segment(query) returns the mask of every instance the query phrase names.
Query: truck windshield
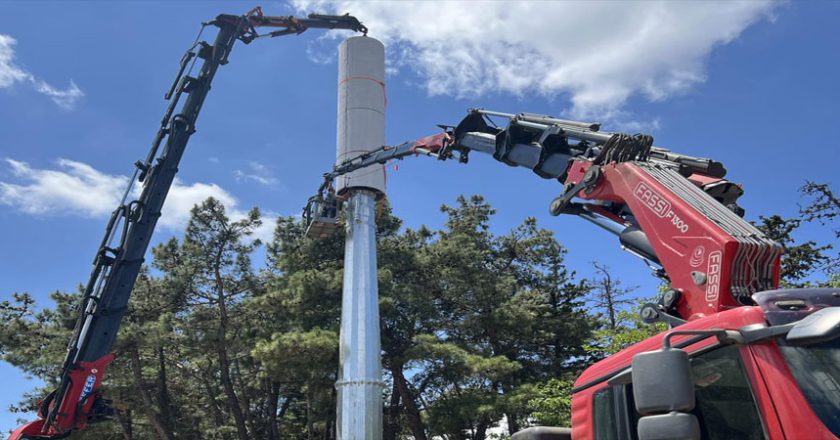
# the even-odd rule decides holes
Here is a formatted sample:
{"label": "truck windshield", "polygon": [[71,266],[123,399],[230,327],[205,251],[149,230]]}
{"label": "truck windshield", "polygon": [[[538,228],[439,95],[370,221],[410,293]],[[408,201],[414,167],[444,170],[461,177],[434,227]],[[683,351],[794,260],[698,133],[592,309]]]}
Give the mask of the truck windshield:
{"label": "truck windshield", "polygon": [[814,411],[833,434],[840,437],[840,338],[824,343],[806,346],[796,346],[784,345],[784,341],[780,341],[780,347],[800,388]]}

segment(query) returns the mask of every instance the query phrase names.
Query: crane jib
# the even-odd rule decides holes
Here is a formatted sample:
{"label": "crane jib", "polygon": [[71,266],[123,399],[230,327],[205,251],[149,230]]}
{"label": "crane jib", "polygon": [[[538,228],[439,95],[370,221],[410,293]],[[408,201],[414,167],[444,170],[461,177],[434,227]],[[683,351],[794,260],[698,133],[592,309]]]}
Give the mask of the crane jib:
{"label": "crane jib", "polygon": [[[367,29],[353,16],[312,15],[304,19],[264,16],[259,8],[240,16],[222,14],[202,26],[215,25],[219,30],[212,45],[197,39],[181,60],[175,81],[164,97],[170,101],[148,154],[144,160],[138,161],[126,195],[107,223],[105,235],[96,254],[92,271],[85,286],[77,320],[63,365],[58,387],[40,403],[39,419],[20,427],[10,436],[10,440],[17,440],[34,436],[38,438],[62,438],[91,422],[106,418],[113,412],[98,392],[106,367],[115,358],[111,352],[134,285],[139,274],[163,205],[170,190],[189,139],[196,130],[195,123],[219,66],[227,63],[229,54],[237,40],[247,43],[258,37],[301,33],[309,28],[344,29],[367,33]],[[143,187],[137,200],[126,203],[133,183],[142,183]],[[256,34],[256,27],[286,28],[289,32],[281,31],[263,35]],[[198,59],[202,60],[198,75],[189,76]],[[179,109],[180,98],[186,94],[186,98]]]}
{"label": "crane jib", "polygon": [[[171,187],[184,151],[190,137],[195,131],[195,120],[204,102],[211,82],[218,68],[226,59],[237,38],[238,26],[221,25],[209,55],[204,60],[197,77],[189,82],[183,82],[175,92],[177,97],[184,93],[189,94],[179,113],[170,118],[167,125],[161,129],[166,135],[158,137],[164,147],[145,177],[142,191],[132,210],[123,209],[124,235],[120,240],[120,246],[113,250],[114,257],[110,259],[97,259],[101,267],[96,268],[86,287],[82,311],[74,345],[70,350],[75,355],[67,359],[53,407],[49,412],[46,420],[48,427],[54,423],[68,429],[75,428],[76,423],[66,426],[58,420],[65,400],[79,402],[88,394],[94,393],[96,386],[92,386],[87,391],[84,382],[67,386],[71,371],[81,362],[96,362],[111,353],[133,287],[141,268],[153,233],[167,195]],[[113,231],[108,230],[106,236],[113,236]],[[103,249],[98,254],[106,254]]]}

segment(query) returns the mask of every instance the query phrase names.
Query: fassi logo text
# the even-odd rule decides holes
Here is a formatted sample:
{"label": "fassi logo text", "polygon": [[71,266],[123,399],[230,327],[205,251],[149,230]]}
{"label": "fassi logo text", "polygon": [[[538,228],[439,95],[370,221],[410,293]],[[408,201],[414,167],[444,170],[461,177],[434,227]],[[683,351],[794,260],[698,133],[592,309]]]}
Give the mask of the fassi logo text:
{"label": "fassi logo text", "polygon": [[719,295],[722,255],[721,251],[716,251],[709,254],[707,272],[707,282],[705,298],[707,302],[712,302],[717,300]]}
{"label": "fassi logo text", "polygon": [[671,209],[671,203],[663,198],[657,193],[651,189],[648,185],[643,182],[639,182],[634,192],[635,197],[644,203],[660,217],[664,218]]}

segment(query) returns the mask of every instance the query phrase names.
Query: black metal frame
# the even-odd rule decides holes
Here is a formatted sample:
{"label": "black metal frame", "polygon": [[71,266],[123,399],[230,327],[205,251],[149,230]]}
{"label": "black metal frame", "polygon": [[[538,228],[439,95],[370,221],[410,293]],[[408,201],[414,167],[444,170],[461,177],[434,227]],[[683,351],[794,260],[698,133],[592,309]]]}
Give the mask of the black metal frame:
{"label": "black metal frame", "polygon": [[[44,429],[53,425],[71,384],[70,373],[82,362],[92,362],[102,358],[111,352],[134,285],[142,265],[163,205],[174,180],[181,159],[191,135],[196,131],[195,124],[218,68],[228,63],[228,57],[238,39],[247,44],[259,36],[254,27],[261,26],[285,27],[266,36],[271,37],[290,34],[299,34],[310,28],[349,29],[366,34],[367,30],[356,18],[348,15],[343,16],[311,15],[306,19],[291,17],[264,17],[258,7],[242,16],[222,14],[202,26],[214,25],[219,29],[213,45],[197,40],[182,58],[176,78],[165,96],[170,103],[165,112],[146,158],[135,163],[136,169],[120,205],[112,214],[93,263],[93,269],[84,289],[77,322],[63,363],[59,386],[46,401]],[[125,203],[135,182],[141,183],[143,188],[138,199]],[[198,75],[194,77],[188,74],[198,59],[203,60]],[[184,94],[189,95],[179,110],[179,102]],[[101,404],[93,406],[104,411]],[[96,413],[88,417],[97,418]]]}

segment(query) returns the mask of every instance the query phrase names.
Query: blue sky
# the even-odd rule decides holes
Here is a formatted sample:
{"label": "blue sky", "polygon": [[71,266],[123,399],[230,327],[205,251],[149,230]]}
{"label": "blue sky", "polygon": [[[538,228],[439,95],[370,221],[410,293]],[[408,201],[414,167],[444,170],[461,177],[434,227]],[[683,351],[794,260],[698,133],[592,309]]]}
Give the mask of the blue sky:
{"label": "blue sky", "polygon": [[[602,120],[605,129],[648,130],[660,145],[688,154],[712,157],[726,163],[731,179],[744,185],[747,194],[740,200],[752,220],[762,213],[795,216],[801,201],[797,189],[807,179],[837,184],[840,87],[837,83],[840,41],[835,21],[840,11],[839,2],[745,3],[540,3],[477,7],[456,3],[429,3],[409,7],[383,2],[348,5],[339,1],[263,4],[266,14],[283,15],[298,11],[353,12],[387,43],[389,59],[387,139],[391,144],[435,133],[435,123],[457,123],[471,106]],[[162,96],[170,85],[182,53],[194,39],[200,23],[222,12],[237,14],[250,9],[252,3],[191,1],[134,3],[78,2],[0,2],[0,243],[0,299],[25,290],[44,301],[53,290],[71,290],[85,280],[115,194],[119,194],[133,162],[145,155],[165,106]],[[170,199],[156,241],[179,235],[190,205],[208,195],[220,197],[235,214],[256,205],[271,215],[297,214],[335,157],[336,38],[312,30],[300,36],[257,41],[235,47],[230,64],[221,68],[181,165],[180,182]],[[534,215],[569,248],[568,262],[582,275],[590,275],[591,260],[605,263],[642,296],[653,294],[657,284],[641,261],[620,251],[614,238],[578,219],[548,217],[546,208],[561,187],[526,170],[507,167],[476,154],[468,166],[419,158],[401,162],[396,172],[389,166],[388,194],[396,214],[410,226],[443,224],[438,207],[462,194],[483,194],[498,210],[493,229],[501,233]],[[32,386],[19,371],[0,363],[5,392],[0,397],[4,409]],[[827,230],[808,225],[799,237],[830,241]],[[15,416],[1,414],[0,430],[13,426]]]}

